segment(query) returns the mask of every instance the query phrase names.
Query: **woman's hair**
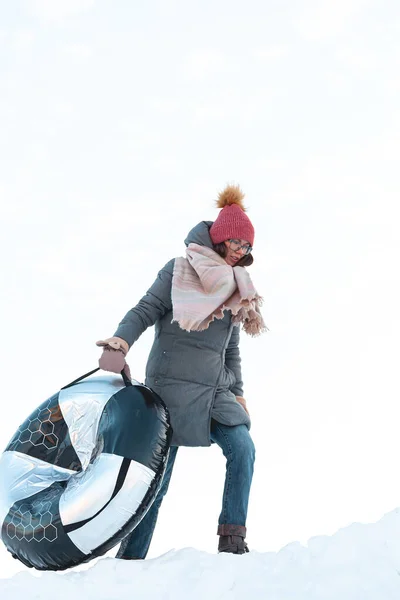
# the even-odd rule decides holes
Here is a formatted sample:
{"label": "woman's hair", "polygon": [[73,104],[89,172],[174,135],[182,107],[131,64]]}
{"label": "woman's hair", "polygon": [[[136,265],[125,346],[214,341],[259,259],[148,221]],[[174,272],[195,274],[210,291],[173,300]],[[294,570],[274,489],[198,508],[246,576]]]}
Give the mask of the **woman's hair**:
{"label": "woman's hair", "polygon": [[[227,248],[224,242],[219,242],[221,243],[213,244],[213,246],[214,250],[223,258],[225,258],[227,254]],[[237,262],[237,266],[241,266],[243,267],[250,266],[253,262],[253,258],[251,254],[247,254],[249,255],[245,255]]]}

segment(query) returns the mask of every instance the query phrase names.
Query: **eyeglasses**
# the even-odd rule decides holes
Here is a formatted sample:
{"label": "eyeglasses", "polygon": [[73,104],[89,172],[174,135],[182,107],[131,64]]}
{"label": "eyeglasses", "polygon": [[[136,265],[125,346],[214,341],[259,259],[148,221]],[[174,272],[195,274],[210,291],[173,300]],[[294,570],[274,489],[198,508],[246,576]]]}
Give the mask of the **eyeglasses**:
{"label": "eyeglasses", "polygon": [[241,245],[240,240],[234,239],[229,239],[229,246],[231,250],[236,251],[243,250],[245,256],[251,253],[253,248],[250,244],[247,244]]}

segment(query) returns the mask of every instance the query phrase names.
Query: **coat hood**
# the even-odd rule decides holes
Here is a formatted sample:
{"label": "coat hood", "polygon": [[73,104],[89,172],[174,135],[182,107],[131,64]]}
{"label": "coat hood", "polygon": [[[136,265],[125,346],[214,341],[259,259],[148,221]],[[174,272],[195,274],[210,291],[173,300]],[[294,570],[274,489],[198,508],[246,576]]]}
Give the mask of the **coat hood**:
{"label": "coat hood", "polygon": [[[187,247],[191,243],[193,243],[213,249],[213,243],[212,243],[209,231],[211,226],[214,223],[211,221],[202,221],[192,228],[188,234],[184,242]],[[246,263],[244,266],[249,266],[253,263],[254,259],[251,253],[246,258]]]}
{"label": "coat hood", "polygon": [[210,237],[209,230],[213,222],[211,221],[202,221],[192,228],[188,234],[184,242],[187,247],[191,243],[193,243],[213,249],[213,245]]}

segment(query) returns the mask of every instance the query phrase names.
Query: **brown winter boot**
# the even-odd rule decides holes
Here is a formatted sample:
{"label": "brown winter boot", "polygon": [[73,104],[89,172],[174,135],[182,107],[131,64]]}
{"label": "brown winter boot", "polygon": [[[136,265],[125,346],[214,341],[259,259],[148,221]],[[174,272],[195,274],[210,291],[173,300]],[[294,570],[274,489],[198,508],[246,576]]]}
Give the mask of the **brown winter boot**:
{"label": "brown winter boot", "polygon": [[218,526],[217,534],[219,535],[218,553],[226,552],[224,553],[243,554],[249,552],[249,549],[245,541],[246,531],[246,527],[236,525],[224,524]]}

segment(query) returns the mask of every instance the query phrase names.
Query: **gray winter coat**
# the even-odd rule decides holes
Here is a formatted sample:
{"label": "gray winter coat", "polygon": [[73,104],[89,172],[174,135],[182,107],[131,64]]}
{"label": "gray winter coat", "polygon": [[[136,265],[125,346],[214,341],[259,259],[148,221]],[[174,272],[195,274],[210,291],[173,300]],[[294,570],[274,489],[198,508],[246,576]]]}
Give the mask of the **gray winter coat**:
{"label": "gray winter coat", "polygon": [[[155,324],[155,339],[147,362],[145,383],[161,396],[169,409],[173,431],[172,446],[210,446],[210,418],[226,425],[246,424],[250,428],[250,418],[234,396],[243,396],[239,344],[239,327],[232,325],[230,312],[226,311],[223,319],[213,321],[205,331],[183,331],[176,322],[172,323],[171,285],[175,259],[171,259],[161,270],[154,283],[137,305],[125,315],[114,335],[122,338],[131,346],[148,327]],[[203,221],[191,230],[184,244],[195,243],[212,248],[209,230],[211,223]]]}

